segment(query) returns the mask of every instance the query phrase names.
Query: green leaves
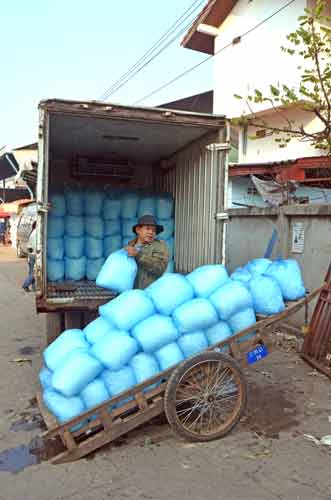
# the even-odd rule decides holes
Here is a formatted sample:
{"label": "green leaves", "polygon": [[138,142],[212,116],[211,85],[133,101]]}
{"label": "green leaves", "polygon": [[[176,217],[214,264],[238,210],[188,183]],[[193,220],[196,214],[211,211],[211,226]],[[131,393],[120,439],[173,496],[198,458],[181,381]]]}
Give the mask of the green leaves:
{"label": "green leaves", "polygon": [[274,85],[270,85],[270,90],[272,95],[276,97],[278,97],[280,94],[280,90],[276,87]]}

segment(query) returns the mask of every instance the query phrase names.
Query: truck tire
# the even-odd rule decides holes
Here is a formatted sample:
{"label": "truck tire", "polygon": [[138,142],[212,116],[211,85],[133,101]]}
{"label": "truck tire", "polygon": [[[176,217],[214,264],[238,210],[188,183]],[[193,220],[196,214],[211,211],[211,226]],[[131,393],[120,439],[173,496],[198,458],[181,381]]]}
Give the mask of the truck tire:
{"label": "truck tire", "polygon": [[48,345],[52,343],[61,333],[64,329],[64,314],[60,312],[56,313],[47,313],[46,320],[46,344]]}

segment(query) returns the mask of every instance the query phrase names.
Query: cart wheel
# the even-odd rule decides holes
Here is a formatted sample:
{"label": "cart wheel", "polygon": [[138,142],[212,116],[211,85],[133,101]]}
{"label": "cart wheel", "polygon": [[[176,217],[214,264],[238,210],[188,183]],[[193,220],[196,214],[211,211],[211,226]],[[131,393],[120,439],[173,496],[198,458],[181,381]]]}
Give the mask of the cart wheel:
{"label": "cart wheel", "polygon": [[241,417],[246,405],[247,397],[247,384],[239,366],[230,356],[212,351],[203,353],[188,359],[179,365],[170,376],[166,389],[164,399],[165,412],[169,423],[175,432],[180,436],[190,441],[210,441],[224,436],[234,427]]}

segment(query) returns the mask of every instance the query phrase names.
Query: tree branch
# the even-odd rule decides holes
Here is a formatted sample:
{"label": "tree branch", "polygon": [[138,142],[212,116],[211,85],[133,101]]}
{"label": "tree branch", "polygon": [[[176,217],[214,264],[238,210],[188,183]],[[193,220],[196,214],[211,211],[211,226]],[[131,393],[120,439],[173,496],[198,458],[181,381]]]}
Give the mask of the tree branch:
{"label": "tree branch", "polygon": [[327,104],[328,116],[328,121],[330,121],[331,115],[331,105],[328,94],[325,88],[321,71],[319,57],[318,52],[319,54],[318,47],[316,47],[316,34],[314,22],[314,20],[312,17],[312,23],[311,23],[313,39],[313,54],[315,63],[319,78],[323,94]]}

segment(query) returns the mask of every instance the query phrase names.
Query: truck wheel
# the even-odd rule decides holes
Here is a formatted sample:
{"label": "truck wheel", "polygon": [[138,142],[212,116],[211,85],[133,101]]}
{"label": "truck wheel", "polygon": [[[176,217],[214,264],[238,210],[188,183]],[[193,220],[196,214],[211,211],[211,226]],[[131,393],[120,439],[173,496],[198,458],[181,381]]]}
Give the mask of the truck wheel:
{"label": "truck wheel", "polygon": [[173,430],[181,437],[190,441],[205,442],[220,438],[227,434],[238,422],[245,408],[247,399],[247,384],[239,366],[230,356],[216,352],[204,352],[181,363],[173,372],[169,379],[164,396],[164,406],[167,419]]}
{"label": "truck wheel", "polygon": [[60,313],[47,313],[46,320],[46,341],[47,345],[51,344],[62,332],[64,329],[64,322],[63,313],[58,312]]}

